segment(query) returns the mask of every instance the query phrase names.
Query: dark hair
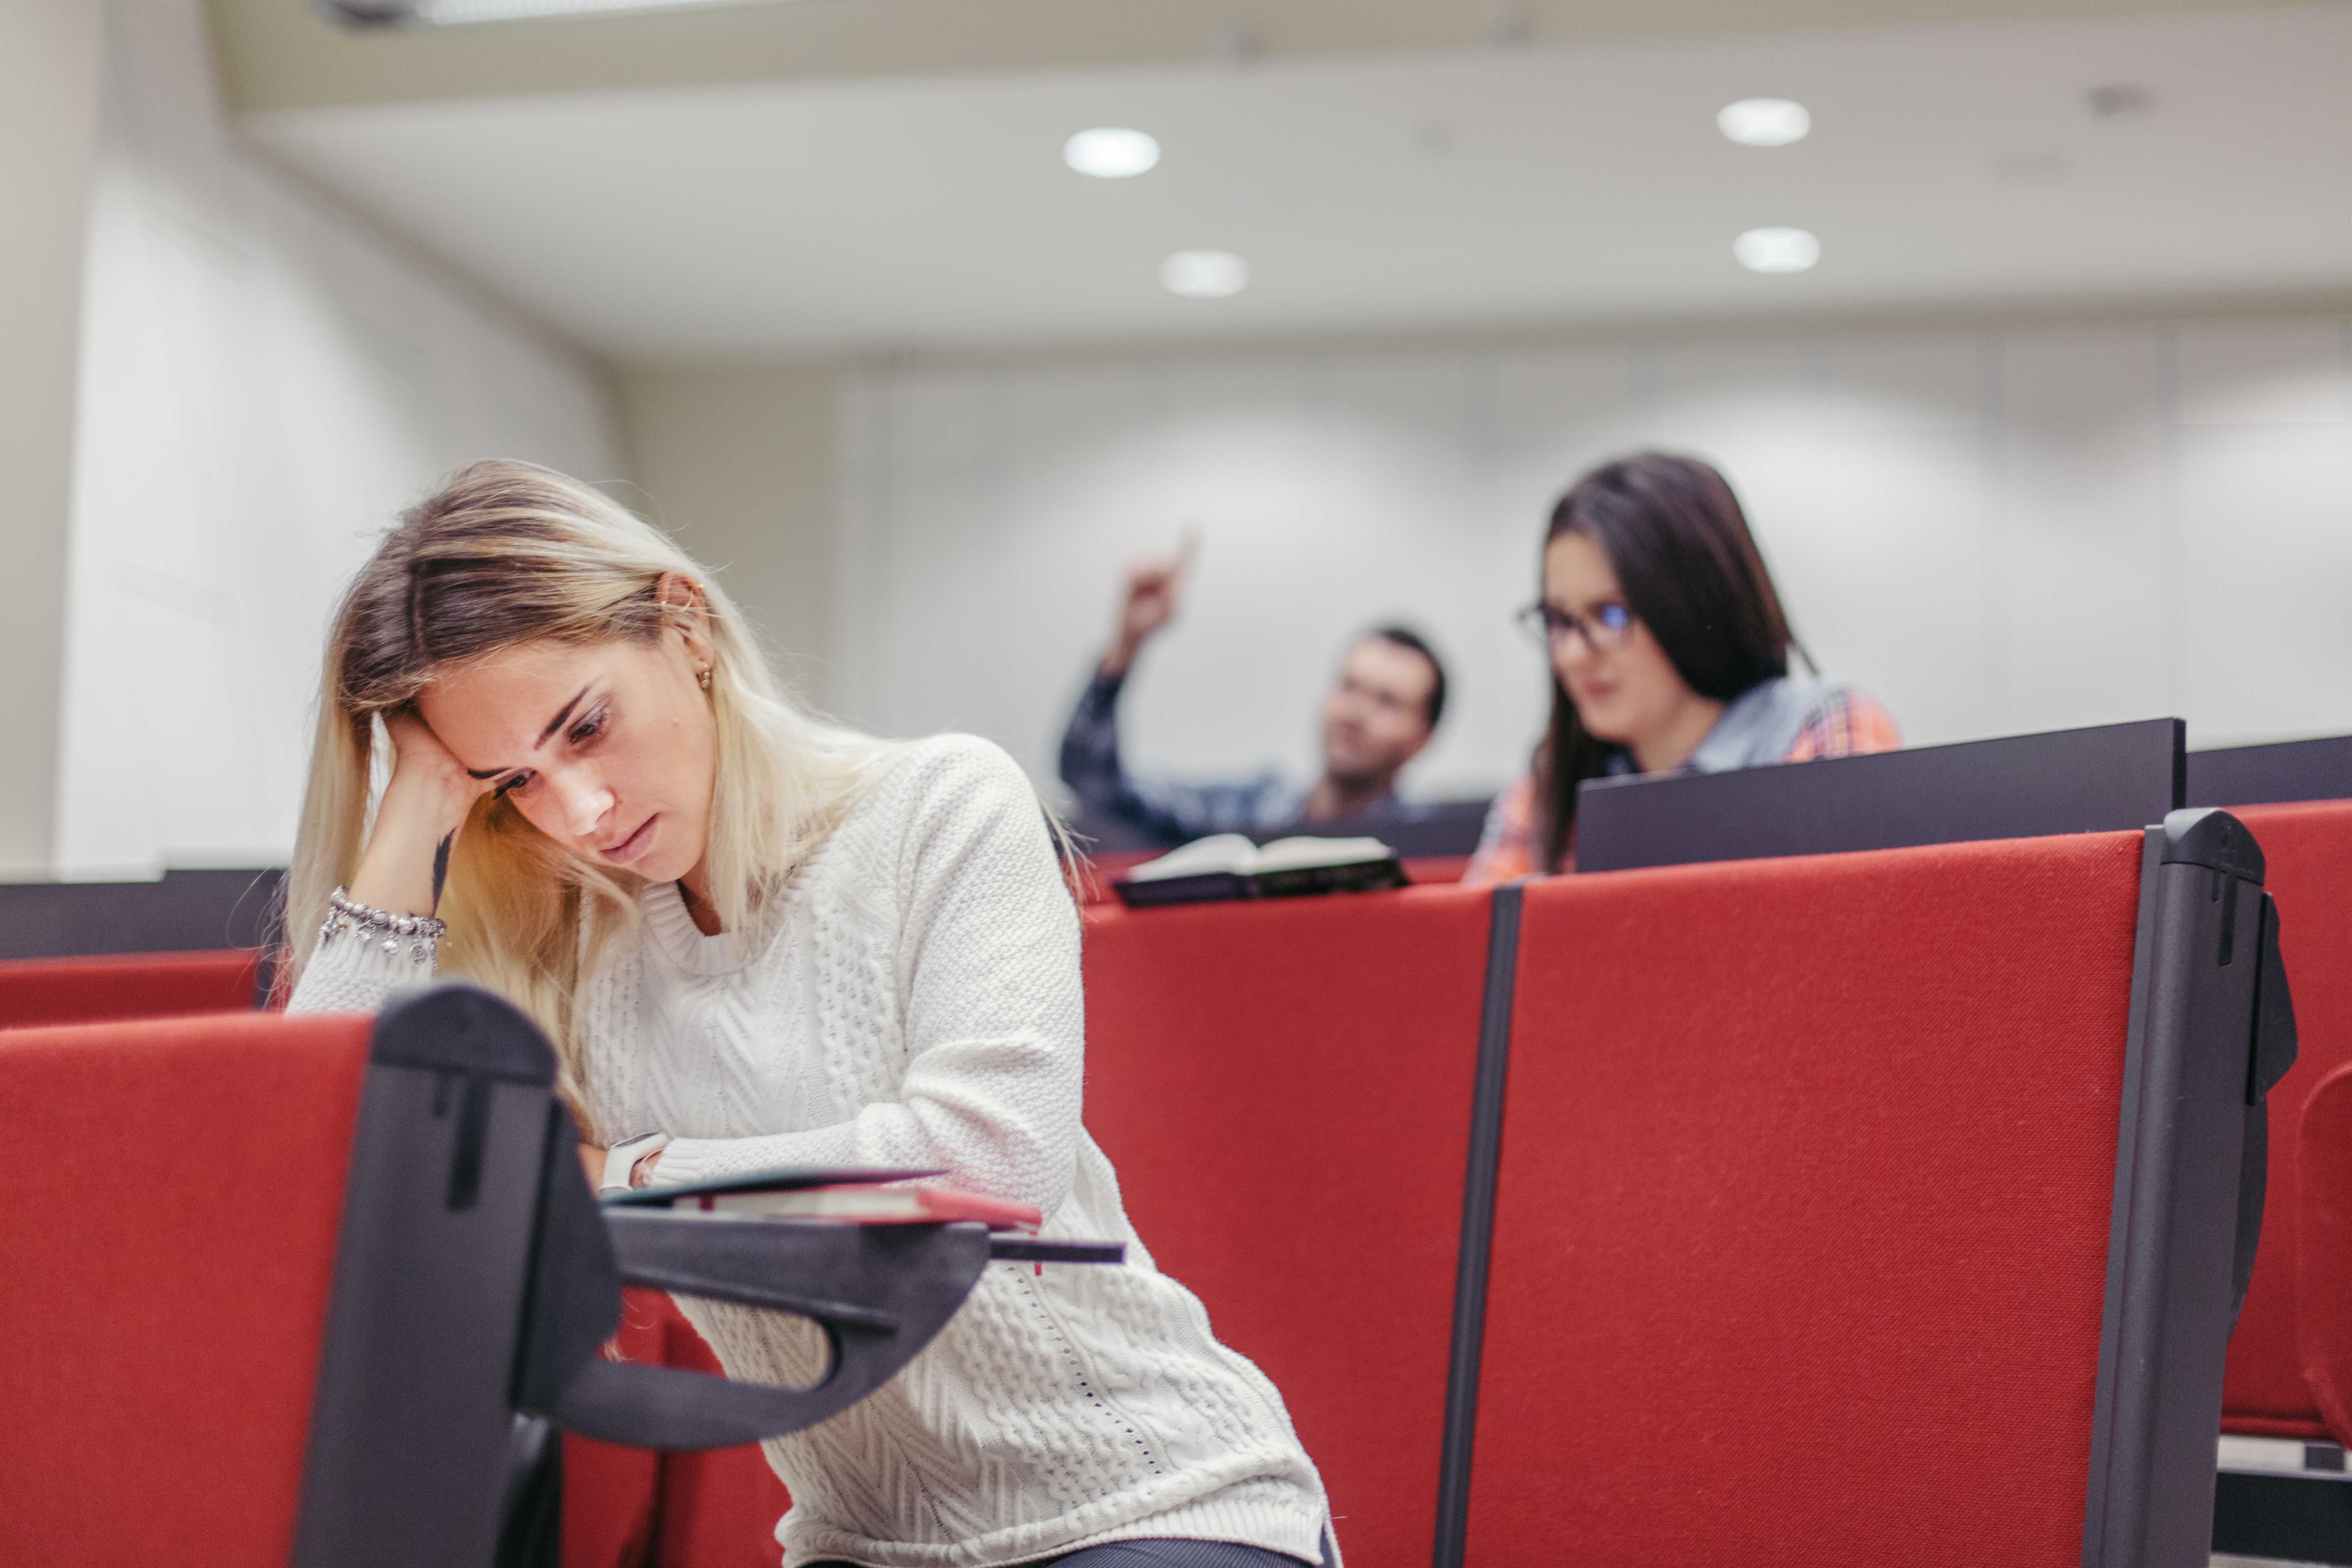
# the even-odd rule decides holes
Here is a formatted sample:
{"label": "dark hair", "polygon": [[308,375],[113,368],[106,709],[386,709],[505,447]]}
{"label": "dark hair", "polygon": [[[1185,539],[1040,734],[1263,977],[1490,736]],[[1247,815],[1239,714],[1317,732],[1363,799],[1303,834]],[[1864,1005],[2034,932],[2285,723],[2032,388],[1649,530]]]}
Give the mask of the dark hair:
{"label": "dark hair", "polygon": [[[1633,614],[1648,628],[1683,680],[1699,695],[1726,703],[1766,680],[1785,676],[1794,637],[1734,491],[1713,467],[1697,459],[1647,451],[1604,464],[1581,478],[1557,504],[1543,542],[1574,532],[1598,543],[1611,563]],[[1572,839],[1578,783],[1605,773],[1614,745],[1587,732],[1555,670],[1550,722],[1535,758],[1535,783],[1541,820],[1545,869],[1558,870]]]}
{"label": "dark hair", "polygon": [[1362,640],[1382,640],[1418,654],[1427,662],[1433,679],[1426,703],[1426,721],[1430,731],[1435,730],[1442,717],[1447,695],[1447,677],[1442,662],[1425,639],[1411,628],[1401,625],[1390,625],[1373,628]]}

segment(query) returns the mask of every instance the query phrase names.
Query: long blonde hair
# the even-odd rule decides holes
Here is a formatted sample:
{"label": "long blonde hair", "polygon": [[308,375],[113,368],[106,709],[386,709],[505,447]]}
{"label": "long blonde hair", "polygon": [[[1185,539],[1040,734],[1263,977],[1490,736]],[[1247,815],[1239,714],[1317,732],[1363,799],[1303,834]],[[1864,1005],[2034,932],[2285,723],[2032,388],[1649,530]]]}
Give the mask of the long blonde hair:
{"label": "long blonde hair", "polygon": [[[314,952],[332,889],[354,877],[377,797],[386,747],[379,719],[412,701],[437,673],[531,641],[652,640],[680,621],[659,587],[673,574],[698,587],[704,608],[688,614],[713,650],[709,693],[716,724],[717,770],[708,849],[712,904],[723,928],[740,942],[752,942],[762,906],[845,816],[875,763],[898,747],[831,725],[798,704],[773,679],[741,616],[710,576],[664,534],[589,486],[549,469],[516,461],[476,461],[458,469],[437,493],[404,513],[345,592],[328,638],[312,758],[286,899],[289,992]],[[573,1005],[580,980],[605,941],[635,921],[641,879],[579,858],[530,826],[511,800],[484,796],[475,804],[451,855],[439,913],[449,928],[440,945],[441,971],[484,984],[526,1010],[554,1040],[574,1108],[580,1110]]]}

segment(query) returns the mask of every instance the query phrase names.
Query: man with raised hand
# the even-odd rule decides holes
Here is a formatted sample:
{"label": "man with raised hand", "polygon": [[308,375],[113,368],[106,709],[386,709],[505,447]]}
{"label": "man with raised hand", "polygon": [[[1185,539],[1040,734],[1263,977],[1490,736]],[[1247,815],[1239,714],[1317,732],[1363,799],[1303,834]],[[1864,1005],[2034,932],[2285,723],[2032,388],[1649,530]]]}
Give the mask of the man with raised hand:
{"label": "man with raised hand", "polygon": [[1079,800],[1082,828],[1108,839],[1111,847],[1166,847],[1217,832],[1268,833],[1295,826],[1304,831],[1344,819],[1350,826],[1371,826],[1385,818],[1409,820],[1418,814],[1394,795],[1398,772],[1427,745],[1442,716],[1447,689],[1444,667],[1424,639],[1407,626],[1383,625],[1349,647],[1322,709],[1323,773],[1304,789],[1271,773],[1243,780],[1188,783],[1132,777],[1120,761],[1117,712],[1118,699],[1139,650],[1176,616],[1195,547],[1189,536],[1177,553],[1140,560],[1129,567],[1114,640],[1076,705],[1062,742],[1059,773]]}

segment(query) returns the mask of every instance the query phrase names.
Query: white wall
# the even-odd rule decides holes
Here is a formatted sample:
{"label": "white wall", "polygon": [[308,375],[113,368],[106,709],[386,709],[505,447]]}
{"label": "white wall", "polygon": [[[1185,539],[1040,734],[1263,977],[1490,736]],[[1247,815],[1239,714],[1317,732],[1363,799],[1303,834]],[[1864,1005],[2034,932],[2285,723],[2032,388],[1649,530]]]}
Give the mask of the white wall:
{"label": "white wall", "polygon": [[228,134],[215,96],[197,0],[109,0],[104,113],[90,206],[77,433],[56,869],[68,878],[152,874],[164,865],[281,863],[290,850],[325,625],[335,594],[384,526],[456,462],[477,456],[528,457],[595,480],[623,477],[603,384],[593,366],[356,224],[243,151]]}
{"label": "white wall", "polygon": [[834,698],[844,715],[889,733],[964,727],[998,739],[1045,783],[1066,708],[1107,630],[1121,563],[1198,523],[1205,539],[1192,605],[1142,666],[1125,709],[1133,763],[1201,775],[1273,763],[1303,777],[1317,766],[1311,712],[1342,639],[1373,619],[1401,615],[1431,629],[1454,670],[1458,705],[1406,788],[1427,797],[1490,791],[1518,767],[1541,724],[1540,658],[1507,621],[1532,595],[1536,548],[1550,501],[1589,463],[1637,446],[1663,445],[1718,461],[1744,498],[1800,634],[1829,671],[1877,691],[1917,743],[2179,713],[2196,745],[2352,730],[2352,329],[2334,319],[2247,319],[1639,342],[1604,346],[993,363],[864,371],[845,395]]}
{"label": "white wall", "polygon": [[12,0],[0,7],[0,879],[39,875],[47,871],[52,848],[72,445],[72,412],[88,181],[96,121],[101,39],[98,0]]}
{"label": "white wall", "polygon": [[715,572],[735,603],[755,623],[780,672],[820,705],[830,698],[825,660],[833,607],[837,367],[821,361],[761,365],[635,369],[620,375],[619,403],[641,510],[675,535],[696,560]]}

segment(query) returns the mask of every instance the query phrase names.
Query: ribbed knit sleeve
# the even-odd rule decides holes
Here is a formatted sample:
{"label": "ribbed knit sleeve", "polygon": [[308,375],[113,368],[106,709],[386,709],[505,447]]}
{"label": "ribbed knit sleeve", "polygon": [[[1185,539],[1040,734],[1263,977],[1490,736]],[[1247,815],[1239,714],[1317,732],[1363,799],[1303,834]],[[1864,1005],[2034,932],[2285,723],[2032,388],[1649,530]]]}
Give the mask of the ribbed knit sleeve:
{"label": "ribbed knit sleeve", "polygon": [[437,963],[429,956],[421,963],[413,958],[414,941],[396,941],[394,952],[386,952],[383,940],[369,941],[354,933],[341,933],[322,942],[305,968],[287,1007],[289,1013],[379,1011],[396,991],[430,983],[437,976]]}
{"label": "ribbed knit sleeve", "polygon": [[[789,1165],[850,1165],[944,1169],[957,1184],[1055,1212],[1069,1193],[1081,1129],[1083,1022],[1076,916],[1035,796],[1022,771],[1000,750],[967,737],[927,742],[877,788],[902,798],[866,820],[895,824],[896,844],[835,845],[892,876],[904,924],[890,984],[899,1001],[898,1034],[907,1066],[897,1093],[834,1125],[766,1136],[724,1139],[680,1137],[665,1150],[653,1175],[663,1185]],[[844,1037],[870,1028],[872,1016],[844,1012],[829,1028]],[[872,1056],[879,1041],[840,1037],[826,1043],[853,1056]]]}

